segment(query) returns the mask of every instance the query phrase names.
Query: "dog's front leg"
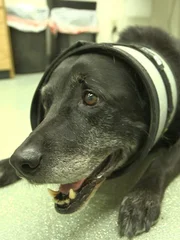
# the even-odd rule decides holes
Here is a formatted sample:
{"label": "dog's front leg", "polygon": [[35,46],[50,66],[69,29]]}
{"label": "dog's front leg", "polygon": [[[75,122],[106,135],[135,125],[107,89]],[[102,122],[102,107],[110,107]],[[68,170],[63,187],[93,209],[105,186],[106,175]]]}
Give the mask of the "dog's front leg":
{"label": "dog's front leg", "polygon": [[153,159],[155,154],[156,155],[155,159],[144,175],[136,185],[123,200],[121,204],[119,218],[120,235],[130,238],[143,232],[149,231],[152,226],[156,223],[160,214],[161,204],[165,190],[168,185],[180,172],[180,141],[169,150],[165,149],[159,149],[151,153]]}
{"label": "dog's front leg", "polygon": [[11,184],[21,179],[16,175],[15,171],[11,165],[9,163],[9,159],[4,159],[6,160],[1,160],[0,163],[0,187],[3,187]]}

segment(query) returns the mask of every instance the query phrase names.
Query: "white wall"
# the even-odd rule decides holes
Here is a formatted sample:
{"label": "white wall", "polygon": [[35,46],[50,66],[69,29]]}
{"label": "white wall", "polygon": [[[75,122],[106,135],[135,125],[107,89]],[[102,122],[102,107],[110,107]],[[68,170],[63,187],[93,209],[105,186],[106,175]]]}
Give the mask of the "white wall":
{"label": "white wall", "polygon": [[40,7],[47,6],[46,1],[47,0],[5,0],[5,4],[8,5],[15,5],[19,3],[23,3],[23,4],[25,3],[30,4],[34,4],[32,5]]}
{"label": "white wall", "polygon": [[[98,42],[110,41],[114,41],[117,39],[113,39],[111,33],[114,26],[117,26],[119,32],[120,31],[129,25],[150,25],[159,27],[164,29],[175,36],[180,37],[180,0],[110,0],[97,0],[98,4],[97,10],[99,22],[100,32],[97,38]],[[136,17],[130,16],[128,15],[132,15],[136,13]],[[148,9],[152,9],[149,11]]]}

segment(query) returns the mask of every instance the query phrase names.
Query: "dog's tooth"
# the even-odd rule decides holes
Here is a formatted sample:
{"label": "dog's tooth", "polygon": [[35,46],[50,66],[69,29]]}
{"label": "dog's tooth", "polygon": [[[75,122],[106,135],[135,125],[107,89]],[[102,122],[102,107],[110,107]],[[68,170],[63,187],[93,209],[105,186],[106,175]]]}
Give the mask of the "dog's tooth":
{"label": "dog's tooth", "polygon": [[71,199],[75,199],[77,194],[73,189],[70,189],[69,192],[69,198]]}
{"label": "dog's tooth", "polygon": [[62,201],[58,200],[55,202],[59,205],[64,205],[65,203],[65,201],[63,199]]}
{"label": "dog's tooth", "polygon": [[70,203],[70,199],[68,199],[64,200],[65,203],[68,204]]}
{"label": "dog's tooth", "polygon": [[56,197],[59,193],[59,191],[55,191],[51,189],[48,188],[48,190],[49,194],[53,197]]}
{"label": "dog's tooth", "polygon": [[70,199],[62,200],[55,199],[55,202],[59,205],[69,204],[70,203]]}

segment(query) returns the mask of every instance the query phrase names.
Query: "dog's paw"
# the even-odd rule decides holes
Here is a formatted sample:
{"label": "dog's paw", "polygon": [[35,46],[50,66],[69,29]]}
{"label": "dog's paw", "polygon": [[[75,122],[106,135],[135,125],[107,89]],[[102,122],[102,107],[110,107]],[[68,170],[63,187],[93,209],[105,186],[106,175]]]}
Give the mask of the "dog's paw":
{"label": "dog's paw", "polygon": [[130,239],[139,234],[144,232],[148,232],[152,226],[156,223],[160,214],[160,210],[161,204],[160,196],[159,195],[152,192],[144,190],[137,189],[129,193],[123,200],[121,204],[120,210],[119,221],[118,221],[120,229],[120,235],[128,237]]}
{"label": "dog's paw", "polygon": [[9,160],[7,159],[3,160],[1,160],[0,163],[0,187],[3,187],[11,184],[18,181],[19,180],[21,179],[16,175],[15,171],[11,165],[9,164]]}

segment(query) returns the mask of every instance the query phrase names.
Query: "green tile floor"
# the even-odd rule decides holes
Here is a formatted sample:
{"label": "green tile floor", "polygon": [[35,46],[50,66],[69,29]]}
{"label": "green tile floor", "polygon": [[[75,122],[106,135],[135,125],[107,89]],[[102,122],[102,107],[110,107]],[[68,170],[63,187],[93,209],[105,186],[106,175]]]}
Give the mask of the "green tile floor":
{"label": "green tile floor", "polygon": [[[24,180],[6,188],[0,190],[0,240],[102,240],[118,240],[117,218],[121,192],[118,188],[118,179],[106,182],[97,193],[85,209],[71,215],[61,215],[55,212],[52,200],[47,191],[47,186],[34,186],[30,185]],[[0,80],[0,159],[10,156],[18,145],[20,144],[31,130],[29,120],[29,111],[31,99],[35,88],[42,74],[18,75],[14,80]],[[180,240],[180,176],[171,185],[166,192],[163,204],[162,212],[158,224],[152,228],[150,232],[134,238],[140,240]],[[115,194],[120,197],[114,198]]]}

